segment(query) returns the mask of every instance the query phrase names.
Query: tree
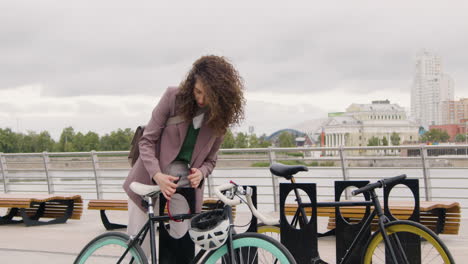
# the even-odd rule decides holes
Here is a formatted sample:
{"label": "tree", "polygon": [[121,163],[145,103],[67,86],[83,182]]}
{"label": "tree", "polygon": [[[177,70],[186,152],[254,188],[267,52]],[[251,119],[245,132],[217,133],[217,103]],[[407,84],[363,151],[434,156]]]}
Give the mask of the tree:
{"label": "tree", "polygon": [[73,127],[69,126],[71,127],[64,128],[60,137],[60,139],[58,143],[58,150],[62,152],[70,152],[75,151],[75,149],[73,145],[75,134]]}
{"label": "tree", "polygon": [[464,134],[457,134],[455,137],[455,141],[458,142],[466,142],[466,135]]}
{"label": "tree", "polygon": [[391,144],[395,146],[401,145],[400,144],[400,139],[401,141],[399,134],[395,132],[393,132],[390,137]]}
{"label": "tree", "polygon": [[77,151],[86,151],[85,147],[84,136],[81,132],[78,132],[74,137],[73,146],[74,144],[74,150]]}
{"label": "tree", "polygon": [[38,136],[36,144],[37,144],[37,150],[38,152],[49,151],[53,151],[53,149],[55,142],[51,137],[48,131],[42,131]]}
{"label": "tree", "polygon": [[259,140],[256,135],[257,134],[251,134],[249,137],[249,148],[258,148],[260,147]]}
{"label": "tree", "polygon": [[101,150],[110,151],[125,150],[129,150],[130,148],[131,139],[132,139],[134,133],[133,132],[130,128],[126,128],[125,130],[119,129],[117,131],[113,131],[109,134],[107,134],[101,138],[100,145]]}
{"label": "tree", "polygon": [[18,135],[15,133],[9,128],[1,129],[0,127],[0,152],[8,153],[12,153],[19,152],[19,144],[18,146],[19,140]]}
{"label": "tree", "polygon": [[38,138],[38,134],[36,132],[32,131],[27,131],[27,135],[20,134],[16,135],[20,138],[20,148],[19,152],[27,153],[31,153],[38,152],[39,150],[37,142]]}
{"label": "tree", "polygon": [[439,129],[430,129],[430,130],[422,135],[420,139],[424,142],[446,142],[448,141],[450,137],[447,132]]}
{"label": "tree", "polygon": [[368,146],[378,146],[380,145],[380,141],[378,137],[372,136],[374,137],[371,137],[368,141],[367,147]]}
{"label": "tree", "polygon": [[388,141],[386,137],[384,136],[382,140],[382,145],[384,146],[388,146]]}
{"label": "tree", "polygon": [[97,133],[89,131],[84,137],[84,145],[85,145],[84,149],[87,151],[95,150],[99,150],[99,136]]}
{"label": "tree", "polygon": [[259,139],[259,147],[262,148],[266,148],[272,145],[271,144],[271,143],[268,139],[267,141],[267,136],[266,134],[262,134]]}
{"label": "tree", "polygon": [[221,143],[221,148],[226,149],[230,149],[234,148],[235,144],[235,139],[233,135],[231,130],[228,130],[225,135],[223,141],[222,145]]}
{"label": "tree", "polygon": [[247,139],[247,135],[241,132],[238,132],[235,139],[235,148],[247,148],[248,144]]}
{"label": "tree", "polygon": [[294,147],[296,146],[295,141],[294,135],[288,132],[282,132],[279,136],[278,140],[280,148],[281,147]]}

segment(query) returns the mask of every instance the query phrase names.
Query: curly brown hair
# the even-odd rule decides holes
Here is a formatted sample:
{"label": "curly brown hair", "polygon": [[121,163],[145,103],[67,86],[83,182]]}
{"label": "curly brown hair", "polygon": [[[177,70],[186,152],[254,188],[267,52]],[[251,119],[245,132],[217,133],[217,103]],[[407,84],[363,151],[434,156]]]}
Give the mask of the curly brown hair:
{"label": "curly brown hair", "polygon": [[180,85],[177,97],[177,102],[178,114],[182,115],[186,120],[191,120],[195,115],[198,108],[193,91],[197,80],[202,83],[205,88],[205,94],[206,98],[209,102],[209,108],[205,119],[208,126],[214,130],[216,134],[221,135],[225,133],[229,126],[239,124],[244,118],[244,110],[245,100],[243,95],[244,87],[243,80],[232,64],[224,57],[209,55],[200,58],[194,62],[192,67],[187,76]]}

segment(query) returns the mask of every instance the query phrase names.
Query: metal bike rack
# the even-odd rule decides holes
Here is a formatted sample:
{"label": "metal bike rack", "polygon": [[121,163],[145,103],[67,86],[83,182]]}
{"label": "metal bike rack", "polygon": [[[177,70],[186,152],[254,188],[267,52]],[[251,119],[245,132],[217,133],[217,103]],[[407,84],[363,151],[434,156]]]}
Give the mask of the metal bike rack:
{"label": "metal bike rack", "polygon": [[[190,237],[188,231],[185,235],[178,239],[174,238],[170,235],[166,229],[163,220],[159,224],[159,250],[158,248],[159,256],[159,263],[163,264],[182,263],[187,259],[192,260],[195,256],[195,246],[193,242]],[[195,212],[195,190],[192,188],[178,188],[176,192],[183,196],[186,200],[189,206],[191,212]],[[160,215],[164,215],[164,209],[167,201],[161,193],[160,198]],[[176,255],[171,249],[175,248],[178,250]]]}
{"label": "metal bike rack", "polygon": [[[341,213],[340,207],[335,207],[335,217],[336,225],[335,229],[336,241],[336,263],[340,263],[341,260],[365,223],[366,218],[370,215],[370,206],[366,206],[366,210],[360,222],[356,223],[349,223]],[[352,186],[358,188],[363,187],[369,183],[369,181],[335,181],[335,201],[339,202],[341,195],[346,189],[348,187]],[[371,234],[370,225],[367,229],[363,230],[363,237],[356,246],[356,248],[364,249],[367,241]],[[348,263],[361,263],[362,251],[356,250],[349,256]],[[370,202],[370,195],[367,193],[363,193],[365,200]]]}
{"label": "metal bike rack", "polygon": [[[308,183],[280,183],[280,209],[281,243],[287,247],[298,263],[314,263],[314,260],[319,258],[317,240],[317,220],[316,197],[316,184]],[[308,223],[304,226],[302,228],[296,229],[289,224],[285,214],[285,204],[287,196],[295,188],[304,191],[308,196],[311,202],[312,212]]]}
{"label": "metal bike rack", "polygon": [[[407,219],[416,222],[420,223],[420,206],[419,185],[419,181],[416,179],[406,179],[402,182],[389,184],[384,187],[384,211],[386,216],[392,221],[397,220],[391,213],[389,205],[389,196],[392,189],[397,185],[404,185],[408,187],[413,194],[414,202],[414,209],[412,215]],[[405,249],[406,255],[410,263],[421,263],[421,238],[412,234],[406,233],[404,234],[399,234],[398,237],[401,243],[403,248]],[[390,254],[386,254],[386,263],[392,263],[392,260],[390,258]]]}

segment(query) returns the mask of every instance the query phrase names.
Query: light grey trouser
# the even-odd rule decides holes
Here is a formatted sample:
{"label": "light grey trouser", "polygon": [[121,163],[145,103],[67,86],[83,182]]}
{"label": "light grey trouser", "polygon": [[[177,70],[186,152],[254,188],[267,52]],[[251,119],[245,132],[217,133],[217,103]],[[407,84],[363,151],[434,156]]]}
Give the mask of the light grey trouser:
{"label": "light grey trouser", "polygon": [[[143,212],[131,199],[128,199],[128,222],[127,231],[128,235],[132,236],[136,236],[148,219],[148,215],[147,212]],[[174,194],[171,199],[170,204],[170,210],[172,215],[184,213],[182,214],[187,214],[189,209],[187,203],[185,199],[179,194]],[[170,226],[169,233],[172,237],[177,238],[184,236],[188,229],[190,224],[190,220],[186,220],[182,222],[169,221]],[[150,259],[150,247],[149,232],[142,245],[142,248],[146,256]],[[159,215],[159,199],[157,199],[153,206],[155,215]]]}

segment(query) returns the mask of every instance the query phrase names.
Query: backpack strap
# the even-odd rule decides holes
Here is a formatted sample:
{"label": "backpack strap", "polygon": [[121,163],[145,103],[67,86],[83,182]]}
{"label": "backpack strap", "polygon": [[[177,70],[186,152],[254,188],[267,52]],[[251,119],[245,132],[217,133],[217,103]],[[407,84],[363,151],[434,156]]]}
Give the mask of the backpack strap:
{"label": "backpack strap", "polygon": [[[135,132],[130,145],[130,151],[128,156],[128,160],[131,166],[133,166],[138,158],[139,156],[139,150],[138,143],[145,129],[145,126],[141,125],[142,126],[138,126]],[[183,116],[179,115],[171,117],[166,120],[166,126],[178,124],[184,122],[184,120]]]}
{"label": "backpack strap", "polygon": [[178,115],[176,116],[175,116],[168,118],[166,122],[166,126],[173,125],[177,124],[182,123],[185,121],[183,117],[184,116]]}

